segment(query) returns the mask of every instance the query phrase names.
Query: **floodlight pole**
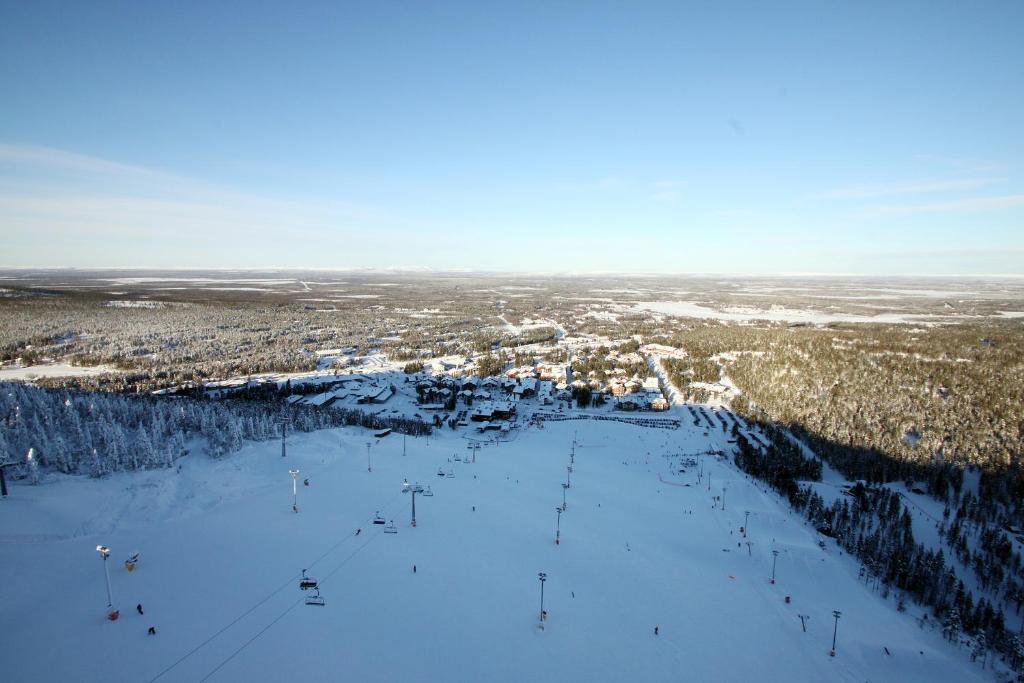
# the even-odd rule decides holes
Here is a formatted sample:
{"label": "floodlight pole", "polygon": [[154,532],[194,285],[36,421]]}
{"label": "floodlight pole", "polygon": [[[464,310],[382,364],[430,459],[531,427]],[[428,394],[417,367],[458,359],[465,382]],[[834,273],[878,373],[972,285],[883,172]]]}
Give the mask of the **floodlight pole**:
{"label": "floodlight pole", "polygon": [[100,545],[96,547],[96,549],[103,559],[103,563],[107,596],[108,601],[107,604],[108,609],[112,609],[112,596],[107,563],[110,551],[106,546]]}
{"label": "floodlight pole", "polygon": [[749,519],[750,511],[745,511],[745,522],[743,530],[743,537],[746,538],[748,533]]}
{"label": "floodlight pole", "polygon": [[368,472],[372,472],[372,467],[370,451],[371,447],[371,442],[366,442],[367,452]]}
{"label": "floodlight pole", "polygon": [[298,512],[297,503],[297,477],[300,471],[296,469],[290,469],[289,472],[293,479],[293,511],[297,513]]}
{"label": "floodlight pole", "polygon": [[560,545],[560,518],[563,511],[562,508],[556,506],[557,519],[556,524],[556,537],[555,541],[556,545]]}
{"label": "floodlight pole", "polygon": [[412,503],[412,509],[411,526],[415,528],[416,526],[416,510],[415,506],[416,488],[412,487],[410,490],[412,497],[411,499]]}
{"label": "floodlight pole", "polygon": [[771,584],[775,584],[776,569],[776,565],[778,554],[779,556],[779,551],[775,549],[772,550],[773,558],[772,575],[770,581]]}
{"label": "floodlight pole", "polygon": [[834,630],[832,648],[829,654],[833,657],[835,656],[836,648],[836,640],[838,621],[841,616],[841,612],[837,610],[833,610],[833,614],[835,621],[834,626]]}
{"label": "floodlight pole", "polygon": [[568,465],[570,466],[567,466],[567,479],[566,488],[571,488],[571,473],[573,472],[573,468],[572,465]]}
{"label": "floodlight pole", "polygon": [[544,605],[544,584],[546,580],[547,576],[545,572],[539,572],[538,575],[540,583],[540,621],[543,627],[544,616],[545,618]]}
{"label": "floodlight pole", "polygon": [[568,484],[562,484],[563,496],[562,510],[563,512],[567,509],[566,498],[566,492],[568,488]]}

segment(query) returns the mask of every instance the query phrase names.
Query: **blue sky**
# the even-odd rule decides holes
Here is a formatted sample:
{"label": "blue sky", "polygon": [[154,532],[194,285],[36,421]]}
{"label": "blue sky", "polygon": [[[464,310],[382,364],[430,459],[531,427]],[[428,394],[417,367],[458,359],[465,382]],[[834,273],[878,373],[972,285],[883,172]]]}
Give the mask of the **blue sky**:
{"label": "blue sky", "polygon": [[311,3],[0,3],[0,265],[98,267],[423,267],[491,270],[916,274],[1024,274],[1024,3],[1018,2],[818,2],[617,3]]}

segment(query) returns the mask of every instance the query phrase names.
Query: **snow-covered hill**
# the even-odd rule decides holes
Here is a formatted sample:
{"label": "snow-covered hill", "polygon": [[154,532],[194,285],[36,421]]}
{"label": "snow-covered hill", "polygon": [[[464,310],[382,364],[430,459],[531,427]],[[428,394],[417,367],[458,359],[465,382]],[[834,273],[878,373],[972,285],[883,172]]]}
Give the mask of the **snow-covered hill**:
{"label": "snow-covered hill", "polygon": [[[294,435],[283,460],[278,443],[251,444],[222,461],[192,455],[176,470],[114,475],[101,481],[53,476],[38,487],[18,484],[0,505],[0,639],[5,681],[244,681],[257,680],[448,681],[748,681],[983,681],[988,675],[933,630],[919,627],[914,605],[902,614],[857,580],[857,563],[819,539],[785,504],[706,450],[726,448],[724,433],[706,436],[686,419],[683,429],[668,431],[608,422],[562,422],[525,430],[512,442],[482,447],[473,465],[467,441],[448,431],[404,444],[400,435],[377,440],[357,427]],[[119,621],[107,622],[103,564],[94,547],[101,543],[111,547],[110,575]],[[320,580],[326,607],[306,606],[297,584],[303,567]],[[577,442],[559,546],[553,540],[574,434]],[[432,487],[433,497],[416,496],[417,527],[410,528],[410,494],[401,492],[404,478]],[[298,514],[293,513],[290,468],[299,468]],[[544,629],[539,628],[540,572],[546,572]],[[377,510],[400,529],[393,535],[371,522]],[[841,610],[836,657],[831,657],[833,610]],[[129,574],[121,562],[134,550],[142,553],[137,569]],[[771,585],[772,550],[778,550],[777,583]],[[749,510],[749,537],[739,531]]]}

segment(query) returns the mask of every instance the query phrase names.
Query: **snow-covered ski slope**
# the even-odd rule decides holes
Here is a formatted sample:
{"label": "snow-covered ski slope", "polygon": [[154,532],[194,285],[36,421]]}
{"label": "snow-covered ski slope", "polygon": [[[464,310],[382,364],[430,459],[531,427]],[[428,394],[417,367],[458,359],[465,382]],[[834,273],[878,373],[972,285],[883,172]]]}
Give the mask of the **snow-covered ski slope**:
{"label": "snow-covered ski slope", "polygon": [[[278,442],[252,444],[221,462],[196,454],[183,460],[182,469],[118,475],[102,481],[52,477],[39,486],[18,485],[0,506],[0,648],[4,681],[894,681],[984,681],[987,674],[928,627],[918,628],[916,605],[903,614],[857,580],[857,564],[830,543],[821,550],[815,534],[780,501],[715,456],[694,456],[703,464],[679,474],[680,455],[727,447],[723,433],[705,433],[687,420],[676,432],[596,421],[551,423],[524,431],[514,442],[482,447],[474,465],[448,459],[473,457],[466,440],[445,429],[429,439],[408,439],[405,458],[400,434],[377,441],[364,430],[351,428],[292,436],[283,460]],[[297,582],[302,568],[320,581],[326,607],[306,606]],[[574,433],[578,442],[559,546],[553,540]],[[118,622],[108,622],[100,542],[113,549],[109,566]],[[431,486],[434,497],[416,496],[417,528],[410,528],[410,494],[401,491],[405,478]],[[538,628],[541,571],[546,572],[544,630]],[[290,468],[299,468],[298,514],[293,513]],[[394,535],[371,523],[377,509],[400,530]],[[836,657],[830,657],[834,610],[841,610]],[[136,571],[127,573],[122,562],[134,550],[142,553]],[[778,550],[777,583],[770,585],[772,549]],[[750,510],[749,551],[739,530]],[[725,509],[712,507],[725,485]],[[366,471],[369,440],[374,471]],[[809,615],[806,634],[797,615]]]}

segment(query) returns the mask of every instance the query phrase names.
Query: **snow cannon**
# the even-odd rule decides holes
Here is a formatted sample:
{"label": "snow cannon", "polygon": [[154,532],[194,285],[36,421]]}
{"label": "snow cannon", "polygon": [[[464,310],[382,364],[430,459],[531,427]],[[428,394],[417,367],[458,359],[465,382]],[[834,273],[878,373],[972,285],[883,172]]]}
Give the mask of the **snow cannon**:
{"label": "snow cannon", "polygon": [[125,569],[129,572],[133,572],[137,563],[139,559],[139,553],[134,551],[124,563]]}
{"label": "snow cannon", "polygon": [[111,610],[107,615],[107,620],[114,621],[118,620],[120,615],[119,610]]}

